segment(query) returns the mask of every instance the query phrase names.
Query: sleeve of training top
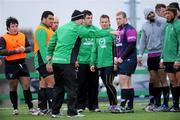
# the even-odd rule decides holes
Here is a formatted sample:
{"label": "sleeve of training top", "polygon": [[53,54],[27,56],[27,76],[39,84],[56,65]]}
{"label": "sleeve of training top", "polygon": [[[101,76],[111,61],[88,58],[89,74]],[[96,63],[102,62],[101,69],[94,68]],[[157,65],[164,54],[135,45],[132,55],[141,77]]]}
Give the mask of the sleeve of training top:
{"label": "sleeve of training top", "polygon": [[99,28],[94,26],[94,29],[87,30],[82,24],[80,27],[79,25],[79,30],[80,38],[98,38],[106,36],[109,36],[110,35],[110,31],[103,31],[99,29]]}
{"label": "sleeve of training top", "polygon": [[96,41],[93,45],[91,52],[90,63],[91,67],[93,65],[94,67],[97,60],[97,46]]}
{"label": "sleeve of training top", "polygon": [[128,57],[136,47],[136,42],[132,42],[130,43],[129,43],[128,47],[126,49],[121,58],[124,59]]}
{"label": "sleeve of training top", "polygon": [[117,41],[114,41],[113,48],[113,56],[116,57],[117,57],[116,47],[116,43],[115,42]]}
{"label": "sleeve of training top", "polygon": [[44,29],[41,29],[37,30],[35,34],[36,36],[39,49],[41,55],[44,62],[45,63],[46,63],[47,49],[46,41],[47,35],[46,31]]}
{"label": "sleeve of training top", "polygon": [[25,53],[28,53],[32,51],[32,48],[26,36],[25,41]]}
{"label": "sleeve of training top", "polygon": [[135,29],[129,29],[128,31],[127,29],[126,35],[128,43],[132,42],[136,42],[137,40],[137,33]]}
{"label": "sleeve of training top", "polygon": [[1,37],[0,40],[0,56],[7,56],[12,55],[17,53],[16,50],[7,50],[6,47],[6,43],[3,37]]}
{"label": "sleeve of training top", "polygon": [[129,29],[128,31],[127,29],[126,35],[128,43],[128,45],[124,52],[123,51],[123,56],[122,54],[121,58],[124,59],[129,56],[129,54],[133,53],[132,52],[136,47],[137,33],[135,29]]}
{"label": "sleeve of training top", "polygon": [[51,56],[52,57],[53,56],[53,52],[55,48],[57,40],[57,31],[55,31],[53,35],[49,41],[48,46],[47,52],[47,56]]}
{"label": "sleeve of training top", "polygon": [[139,55],[141,55],[141,57],[144,53],[146,46],[146,41],[147,37],[145,31],[142,29],[140,41],[139,44],[140,42],[139,47]]}
{"label": "sleeve of training top", "polygon": [[81,25],[77,28],[80,39],[81,38],[95,38],[95,37],[97,30],[93,29],[88,29],[83,25]]}

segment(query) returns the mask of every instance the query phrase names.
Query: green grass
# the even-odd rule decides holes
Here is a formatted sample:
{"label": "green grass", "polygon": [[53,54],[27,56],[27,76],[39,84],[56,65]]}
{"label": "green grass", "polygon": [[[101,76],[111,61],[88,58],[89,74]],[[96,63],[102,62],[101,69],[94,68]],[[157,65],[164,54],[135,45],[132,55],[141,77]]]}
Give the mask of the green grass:
{"label": "green grass", "polygon": [[[83,113],[85,116],[86,117],[79,118],[75,118],[73,119],[84,120],[180,120],[180,113],[166,112],[154,112],[148,113],[143,111],[142,109],[147,103],[147,101],[144,102],[140,101],[136,101],[135,106],[135,113],[120,113],[116,114],[108,113],[100,113],[90,112],[87,110]],[[21,105],[20,108],[20,115],[13,116],[11,113],[12,111],[12,109],[6,108],[0,108],[0,120],[48,120],[53,119],[47,116],[33,116],[29,114],[27,109],[25,105]],[[107,103],[100,103],[100,107],[101,109],[105,109],[107,105]],[[58,120],[59,119],[64,120],[68,120],[71,118],[64,117],[62,118],[52,118],[56,120]],[[65,114],[66,114],[66,111],[64,110],[61,111]],[[67,105],[63,105],[63,110],[66,106]]]}

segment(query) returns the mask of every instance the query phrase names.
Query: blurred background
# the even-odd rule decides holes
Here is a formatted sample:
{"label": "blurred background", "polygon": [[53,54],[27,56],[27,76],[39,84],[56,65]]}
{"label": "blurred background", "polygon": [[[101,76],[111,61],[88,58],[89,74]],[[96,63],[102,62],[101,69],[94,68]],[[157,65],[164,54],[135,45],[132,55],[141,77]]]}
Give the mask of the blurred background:
{"label": "blurred background", "polygon": [[[28,37],[29,42],[33,45],[33,33],[36,27],[40,22],[41,15],[43,11],[48,10],[54,12],[55,16],[58,16],[60,20],[60,26],[70,21],[72,12],[76,9],[81,10],[81,11],[86,9],[92,11],[93,15],[93,24],[99,27],[99,18],[102,14],[106,14],[110,16],[112,28],[117,29],[115,18],[116,13],[122,10],[126,12],[128,17],[129,23],[133,25],[138,31],[141,29],[142,25],[145,21],[143,12],[144,8],[150,8],[148,7],[154,8],[157,3],[163,3],[167,5],[171,2],[179,2],[180,5],[180,0],[0,0],[0,36],[6,31],[6,19],[10,16],[17,18],[19,21],[19,26],[20,30],[26,33]],[[144,62],[144,67],[137,67],[136,73],[133,75],[133,79],[134,83],[136,96],[142,97],[143,98],[148,95],[148,82],[149,76],[146,67],[146,62]],[[0,105],[9,105],[8,87],[7,80],[5,80],[4,71],[4,66],[0,66]],[[34,92],[33,97],[34,99],[38,98],[36,92],[38,88],[38,75],[33,66],[33,53],[29,53],[27,57],[28,64],[31,74],[31,90]],[[100,79],[99,95],[100,99],[102,97],[106,98],[106,90]],[[114,81],[115,86],[118,91],[120,90],[117,77],[116,77]],[[22,101],[23,99],[23,95],[20,86],[19,88],[19,96]],[[146,57],[144,57],[144,61],[146,61]]]}
{"label": "blurred background", "polygon": [[129,19],[134,26],[139,30],[141,27],[144,20],[143,9],[149,7],[154,8],[157,3],[163,3],[167,5],[171,2],[173,1],[180,2],[180,0],[0,0],[0,34],[1,34],[6,31],[6,29],[5,22],[7,17],[11,16],[16,17],[19,21],[21,30],[22,29],[27,29],[34,30],[37,25],[39,24],[41,15],[43,11],[48,10],[53,11],[55,15],[59,17],[60,19],[60,25],[67,23],[70,19],[72,13],[75,9],[82,10],[87,9],[92,11],[94,16],[94,25],[100,26],[99,25],[99,18],[102,14],[106,14],[110,16],[113,29],[114,28],[116,28],[115,16],[118,11],[123,10],[127,12]]}

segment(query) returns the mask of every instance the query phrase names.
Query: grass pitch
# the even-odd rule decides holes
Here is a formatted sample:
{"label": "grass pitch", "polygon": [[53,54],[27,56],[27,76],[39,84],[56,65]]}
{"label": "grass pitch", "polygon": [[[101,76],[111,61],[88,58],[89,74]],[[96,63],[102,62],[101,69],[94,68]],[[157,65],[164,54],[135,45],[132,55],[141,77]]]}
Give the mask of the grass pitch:
{"label": "grass pitch", "polygon": [[[118,113],[114,114],[110,113],[92,112],[90,112],[87,110],[82,113],[83,115],[84,113],[85,117],[79,118],[74,118],[72,119],[87,120],[180,120],[180,112],[175,113],[173,112],[145,112],[141,109],[147,104],[147,101],[135,101],[135,106],[134,108],[135,112],[133,113]],[[20,114],[18,115],[12,115],[12,110],[11,108],[3,107],[3,109],[1,105],[0,112],[0,120],[47,120],[54,119],[54,120],[58,119],[63,120],[68,120],[73,118],[64,117],[58,118],[52,118],[48,116],[32,116],[28,111],[27,107],[23,104],[21,104],[19,108]],[[103,102],[101,103],[100,104],[100,109],[106,109],[108,105],[108,104]],[[61,112],[63,112],[65,115],[66,113],[66,105],[63,105]]]}

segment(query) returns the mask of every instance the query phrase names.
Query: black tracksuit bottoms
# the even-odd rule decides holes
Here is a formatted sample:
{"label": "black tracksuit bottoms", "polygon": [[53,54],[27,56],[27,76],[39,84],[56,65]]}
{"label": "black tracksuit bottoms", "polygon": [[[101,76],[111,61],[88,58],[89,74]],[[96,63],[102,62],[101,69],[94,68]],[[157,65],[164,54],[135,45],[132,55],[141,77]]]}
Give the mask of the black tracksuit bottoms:
{"label": "black tracksuit bottoms", "polygon": [[89,110],[94,110],[98,108],[99,107],[98,104],[98,93],[99,81],[99,77],[97,69],[95,72],[91,72],[90,69],[90,68],[89,64],[80,64],[79,68],[78,77],[78,96],[76,108],[79,109],[85,109],[86,106]]}
{"label": "black tracksuit bottoms", "polygon": [[62,105],[64,100],[64,95],[66,91],[67,93],[67,108],[68,106],[67,115],[73,116],[71,115],[77,115],[77,111],[75,107],[75,106],[77,99],[77,88],[78,86],[76,76],[76,72],[74,66],[75,65],[69,64],[53,64],[54,76],[55,80],[55,84],[53,93],[52,110],[52,114],[56,114],[60,113],[60,109]]}

